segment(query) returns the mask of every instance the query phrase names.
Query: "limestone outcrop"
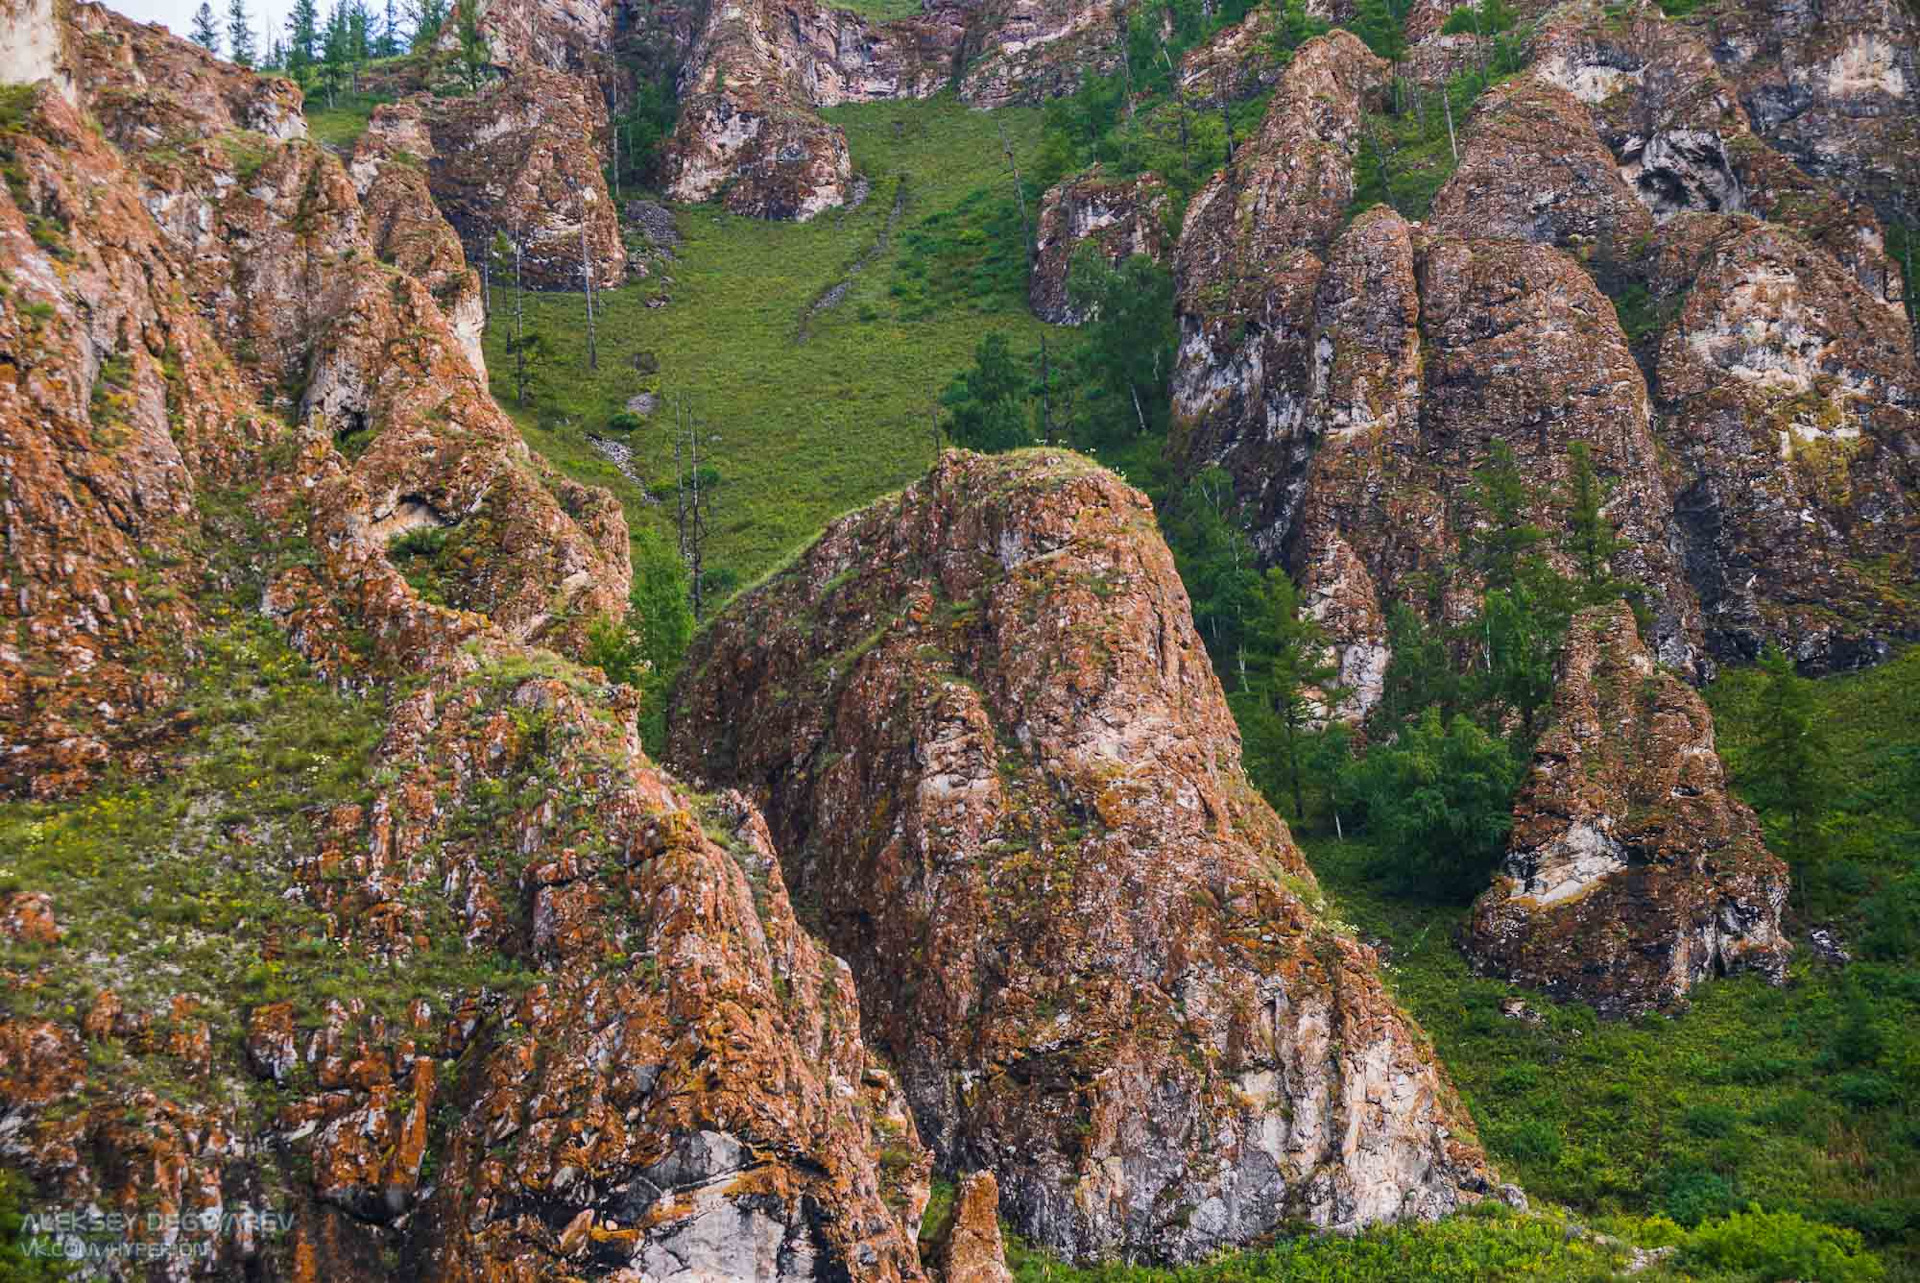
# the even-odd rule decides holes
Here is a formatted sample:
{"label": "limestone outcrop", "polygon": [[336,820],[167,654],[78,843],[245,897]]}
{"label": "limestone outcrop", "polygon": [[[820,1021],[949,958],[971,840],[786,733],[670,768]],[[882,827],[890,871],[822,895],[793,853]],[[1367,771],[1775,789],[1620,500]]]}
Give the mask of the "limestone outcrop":
{"label": "limestone outcrop", "polygon": [[1192,198],[1174,254],[1180,344],[1173,384],[1174,437],[1169,452],[1192,467],[1221,463],[1239,479],[1255,546],[1268,559],[1277,555],[1300,499],[1300,483],[1312,450],[1303,423],[1311,363],[1312,308],[1326,244],[1337,234],[1354,190],[1353,165],[1366,104],[1386,85],[1388,67],[1348,32],[1337,31],[1304,44],[1285,71],[1257,134],[1241,143],[1232,162]]}
{"label": "limestone outcrop", "polygon": [[1712,715],[1697,693],[1656,665],[1639,638],[1631,611],[1622,603],[1585,610],[1573,620],[1555,691],[1552,724],[1536,746],[1531,772],[1517,802],[1508,855],[1493,885],[1475,904],[1463,944],[1477,969],[1619,1017],[1682,1004],[1690,987],[1709,976],[1753,970],[1780,982],[1791,947],[1779,926],[1789,887],[1787,866],[1766,851],[1755,815],[1730,794],[1715,748]]}
{"label": "limestone outcrop", "polygon": [[1029,301],[1036,317],[1055,324],[1077,324],[1086,319],[1073,304],[1068,284],[1073,256],[1088,243],[1112,265],[1138,254],[1159,261],[1170,254],[1173,236],[1166,223],[1171,216],[1172,198],[1162,180],[1150,174],[1123,180],[1108,179],[1096,168],[1055,185],[1042,196],[1037,219],[1035,260],[1029,285]]}
{"label": "limestone outcrop", "polygon": [[1188,1260],[1270,1233],[1287,1218],[1335,1228],[1445,1213],[1490,1187],[1468,1123],[1418,1032],[1380,986],[1373,953],[1321,919],[1314,879],[1282,823],[1246,782],[1236,732],[1146,499],[1075,455],[1035,451],[991,458],[950,451],[905,494],[837,522],[789,568],[733,604],[696,645],[671,717],[671,759],[691,775],[742,789],[763,806],[795,900],[854,967],[866,1036],[895,1062],[920,1131],[945,1171],[991,1170],[1004,1214],[1023,1236],[1074,1256]]}
{"label": "limestone outcrop", "polygon": [[1659,343],[1654,389],[1688,569],[1715,652],[1752,659],[1766,643],[1779,644],[1811,671],[1858,666],[1884,658],[1894,641],[1920,635],[1920,608],[1897,584],[1920,547],[1920,379],[1905,318],[1887,308],[1825,251],[1780,226],[1744,217],[1700,215],[1667,223],[1653,287],[1674,317]]}
{"label": "limestone outcrop", "polygon": [[942,1283],[1012,1283],[1013,1277],[1006,1264],[1004,1244],[998,1218],[998,1186],[991,1172],[975,1172],[961,1179],[956,1190],[953,1218],[943,1242],[937,1246],[936,1257]]}

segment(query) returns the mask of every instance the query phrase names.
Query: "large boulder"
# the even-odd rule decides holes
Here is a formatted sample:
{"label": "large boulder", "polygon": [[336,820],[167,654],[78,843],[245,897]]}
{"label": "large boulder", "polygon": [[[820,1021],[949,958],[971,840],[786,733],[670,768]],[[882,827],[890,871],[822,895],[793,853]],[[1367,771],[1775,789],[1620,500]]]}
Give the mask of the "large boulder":
{"label": "large boulder", "polygon": [[1160,262],[1170,252],[1172,236],[1166,224],[1171,216],[1172,197],[1163,181],[1151,173],[1117,181],[1108,178],[1097,168],[1060,182],[1042,196],[1037,219],[1036,251],[1029,289],[1030,306],[1038,318],[1056,324],[1077,324],[1087,319],[1069,297],[1069,277],[1073,256],[1087,243],[1111,265],[1140,254]]}
{"label": "large boulder", "polygon": [[989,457],[950,452],[904,494],[839,521],[789,568],[734,603],[695,646],[671,718],[671,758],[692,775],[744,789],[763,804],[796,901],[855,968],[864,1032],[895,1061],[919,1127],[945,1170],[992,1170],[1004,1213],[1022,1235],[1077,1258],[1193,1259],[1270,1234],[1290,1219],[1338,1229],[1447,1212],[1486,1188],[1487,1174],[1466,1120],[1420,1034],[1380,985],[1373,953],[1324,919],[1314,878],[1283,824],[1245,779],[1236,731],[1146,498],[1076,456],[1051,451]]}
{"label": "large boulder", "polygon": [[1587,609],[1573,620],[1556,684],[1552,724],[1536,746],[1531,773],[1518,799],[1507,858],[1493,885],[1474,905],[1464,948],[1479,971],[1546,991],[1558,999],[1585,1001],[1604,1016],[1626,1016],[1679,1005],[1693,986],[1708,977],[1747,969],[1781,982],[1790,947],[1779,926],[1789,887],[1788,868],[1766,850],[1753,812],[1731,795],[1715,748],[1712,716],[1698,694],[1656,664],[1639,639],[1632,612],[1623,603]]}

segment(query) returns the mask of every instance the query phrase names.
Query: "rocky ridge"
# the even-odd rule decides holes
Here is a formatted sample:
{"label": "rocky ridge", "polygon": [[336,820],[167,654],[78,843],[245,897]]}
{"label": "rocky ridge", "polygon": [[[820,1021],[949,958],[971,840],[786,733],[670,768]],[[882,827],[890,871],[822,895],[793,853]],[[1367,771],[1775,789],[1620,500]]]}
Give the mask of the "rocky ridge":
{"label": "rocky ridge", "polygon": [[[317,947],[405,976],[434,957],[506,960],[527,982],[449,984],[394,1014],[355,1000],[258,1000],[188,989],[150,1010],[97,985],[63,1013],[50,983],[91,977],[82,907],[30,889],[5,893],[4,931],[40,953],[9,974],[0,1056],[8,1157],[57,1205],[196,1214],[270,1205],[290,1213],[290,1234],[221,1233],[206,1268],[304,1278],[523,1278],[527,1269],[706,1276],[922,1278],[912,1237],[926,1199],[927,1158],[888,1072],[864,1050],[847,970],[796,926],[762,821],[740,798],[697,798],[648,763],[637,742],[633,694],[567,662],[587,621],[623,607],[629,578],[625,523],[611,497],[548,472],[493,403],[421,270],[458,293],[465,266],[431,219],[400,233],[371,214],[341,162],[296,136],[277,143],[210,112],[191,135],[144,139],[125,88],[132,73],[197,62],[179,41],[83,7],[74,23],[103,23],[121,53],[77,63],[76,98],[102,101],[111,145],[53,84],[9,93],[0,130],[10,180],[0,202],[0,344],[33,378],[0,381],[0,449],[7,461],[10,563],[1,654],[9,791],[47,796],[85,788],[109,757],[134,774],[193,750],[180,676],[233,607],[270,621],[321,677],[386,702],[387,734],[366,767],[367,795],[300,827],[255,826],[250,839],[319,929],[310,941],[243,935],[264,969]],[[432,597],[395,569],[397,535],[442,530]],[[188,101],[226,102],[208,86],[174,83]],[[369,193],[392,158],[365,155]],[[206,560],[199,548],[234,541],[237,556]],[[262,82],[249,98],[281,99],[284,82]]]}
{"label": "rocky ridge", "polygon": [[672,759],[691,775],[740,788],[762,804],[796,901],[853,965],[867,1035],[893,1058],[920,1130],[943,1168],[993,1172],[1004,1212],[1023,1235],[1072,1256],[1189,1260],[1271,1232],[1288,1217],[1335,1229],[1446,1212],[1492,1188],[1468,1124],[1422,1037],[1381,988],[1373,953],[1323,919],[1314,879],[1283,824],[1251,788],[1239,765],[1237,734],[1145,498],[1075,456],[1046,451],[987,457],[948,452],[922,483],[834,526],[790,568],[735,602],[695,646],[671,721]]}

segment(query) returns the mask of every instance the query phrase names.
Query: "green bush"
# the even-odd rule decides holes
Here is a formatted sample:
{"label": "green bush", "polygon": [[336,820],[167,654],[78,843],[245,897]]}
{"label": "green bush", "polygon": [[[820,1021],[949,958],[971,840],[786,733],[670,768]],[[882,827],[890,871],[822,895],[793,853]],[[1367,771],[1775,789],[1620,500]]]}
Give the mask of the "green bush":
{"label": "green bush", "polygon": [[608,419],[607,428],[610,432],[627,435],[639,430],[643,427],[644,421],[639,415],[630,411],[623,410],[613,413]]}
{"label": "green bush", "polygon": [[1506,745],[1462,714],[1443,722],[1439,709],[1430,705],[1393,743],[1377,747],[1347,771],[1343,793],[1363,800],[1367,830],[1377,839],[1387,866],[1397,870],[1405,887],[1463,901],[1481,890],[1503,851],[1511,823],[1511,800],[1523,772]]}
{"label": "green bush", "polygon": [[1692,1135],[1705,1139],[1715,1139],[1727,1137],[1733,1133],[1738,1124],[1740,1116],[1737,1110],[1724,1105],[1710,1104],[1691,1107],[1682,1115],[1682,1126]]}
{"label": "green bush", "polygon": [[1680,1248],[1679,1261],[1684,1267],[1735,1272],[1758,1283],[1784,1283],[1788,1280],[1816,1280],[1820,1283],[1870,1283],[1885,1276],[1880,1262],[1866,1254],[1859,1233],[1815,1223],[1791,1212],[1764,1212],[1754,1205],[1744,1212],[1737,1212],[1723,1220],[1705,1223],[1688,1235]]}
{"label": "green bush", "polygon": [[1725,1214],[1734,1207],[1732,1187],[1726,1179],[1717,1173],[1699,1168],[1683,1166],[1669,1169],[1665,1175],[1663,1209],[1668,1217],[1682,1226],[1693,1227],[1713,1217]]}

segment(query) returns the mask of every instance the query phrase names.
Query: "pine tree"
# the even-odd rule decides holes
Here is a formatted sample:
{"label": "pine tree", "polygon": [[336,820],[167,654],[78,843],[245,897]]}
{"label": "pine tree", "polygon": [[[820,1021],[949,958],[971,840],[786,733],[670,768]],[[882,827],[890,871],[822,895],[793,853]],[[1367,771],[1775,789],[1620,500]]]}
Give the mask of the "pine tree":
{"label": "pine tree", "polygon": [[484,34],[480,26],[481,10],[479,0],[456,0],[454,12],[462,66],[469,90],[477,90],[489,64],[490,54]]}
{"label": "pine tree", "polygon": [[1575,560],[1581,598],[1592,605],[1620,596],[1626,586],[1611,573],[1612,557],[1627,545],[1616,534],[1614,522],[1605,512],[1608,487],[1594,466],[1588,444],[1576,441],[1569,449],[1570,471],[1563,498],[1567,524],[1564,548]]}
{"label": "pine tree", "polygon": [[329,16],[321,44],[320,68],[329,108],[334,105],[335,96],[350,59],[351,45],[350,23],[343,0],[338,0]]}
{"label": "pine tree", "polygon": [[447,17],[446,0],[412,0],[411,9],[413,28],[409,49],[415,52],[430,51],[438,37]]}
{"label": "pine tree", "polygon": [[1326,714],[1348,694],[1338,683],[1338,667],[1329,662],[1327,637],[1317,620],[1302,611],[1298,590],[1286,573],[1278,567],[1268,570],[1258,589],[1260,610],[1249,631],[1247,665],[1250,672],[1249,688],[1264,718],[1269,720],[1277,744],[1270,755],[1272,772],[1291,794],[1295,820],[1305,819],[1303,778],[1309,773],[1309,762],[1321,756],[1314,751],[1325,732]]}
{"label": "pine tree", "polygon": [[1484,525],[1466,536],[1471,562],[1483,577],[1489,591],[1512,587],[1525,573],[1537,547],[1545,541],[1547,533],[1529,519],[1534,498],[1510,445],[1497,441],[1490,450],[1488,462],[1475,471],[1468,501],[1479,511]]}
{"label": "pine tree", "polygon": [[288,34],[287,69],[296,80],[304,84],[319,54],[321,45],[320,18],[316,0],[295,0],[287,21]]}
{"label": "pine tree", "polygon": [[221,51],[221,33],[209,0],[202,0],[192,19],[190,37],[193,42],[216,55]]}
{"label": "pine tree", "polygon": [[1818,854],[1818,825],[1831,783],[1831,748],[1815,702],[1812,683],[1796,672],[1790,657],[1771,645],[1762,655],[1761,666],[1766,678],[1759,705],[1759,737],[1752,754],[1755,789],[1766,808],[1785,818],[1796,864]]}
{"label": "pine tree", "polygon": [[398,55],[402,48],[400,31],[395,0],[385,0],[383,24],[375,55],[380,58],[390,58]]}
{"label": "pine tree", "polygon": [[256,57],[256,48],[251,16],[246,9],[245,0],[229,0],[227,24],[227,35],[231,61],[240,67],[253,67]]}

